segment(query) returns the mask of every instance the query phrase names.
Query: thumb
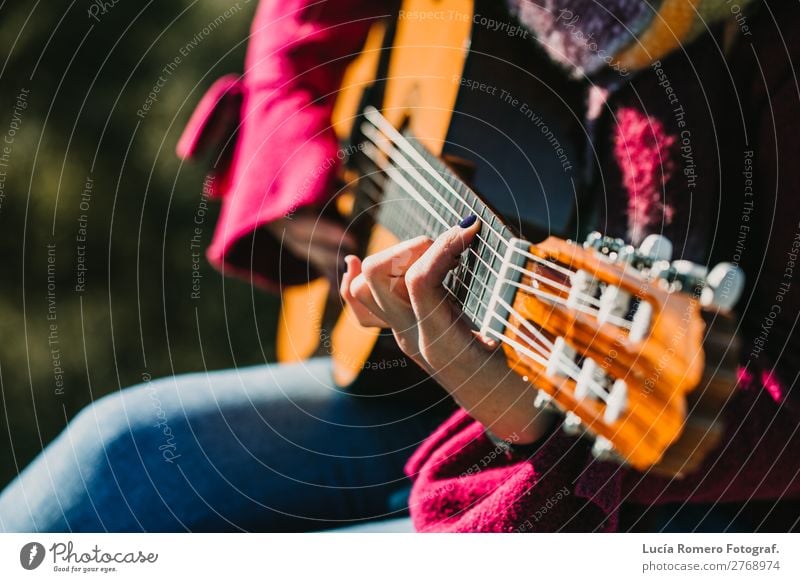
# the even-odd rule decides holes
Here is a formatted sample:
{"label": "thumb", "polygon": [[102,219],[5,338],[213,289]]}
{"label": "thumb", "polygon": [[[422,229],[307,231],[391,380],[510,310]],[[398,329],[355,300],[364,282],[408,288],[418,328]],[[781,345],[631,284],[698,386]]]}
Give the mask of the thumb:
{"label": "thumb", "polygon": [[465,252],[480,230],[481,225],[474,215],[470,215],[453,227],[438,237],[430,247],[411,267],[406,274],[405,280],[411,302],[420,308],[419,317],[429,313],[436,305],[440,304],[445,293],[442,283],[450,270],[456,266],[461,255]]}

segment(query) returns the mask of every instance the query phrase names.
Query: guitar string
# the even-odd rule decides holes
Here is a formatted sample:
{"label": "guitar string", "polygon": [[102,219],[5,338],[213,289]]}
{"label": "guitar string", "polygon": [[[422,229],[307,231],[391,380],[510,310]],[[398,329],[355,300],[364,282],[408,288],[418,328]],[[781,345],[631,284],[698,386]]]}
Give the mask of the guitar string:
{"label": "guitar string", "polygon": [[[365,112],[365,117],[393,141],[410,154],[425,170],[429,174],[451,192],[458,199],[474,213],[478,213],[452,186],[445,181],[429,161],[425,159],[401,133],[389,123],[381,113],[373,107],[366,107]],[[574,272],[557,264],[531,254],[515,246],[513,252],[521,252],[530,259],[570,277]],[[496,235],[508,246],[508,242],[489,225]],[[588,296],[583,300],[595,299]]]}
{"label": "guitar string", "polygon": [[[490,286],[477,277],[477,273],[470,269],[467,265],[463,265],[464,269],[471,275],[473,276],[473,281],[483,292],[491,290]],[[409,214],[411,220],[416,220],[416,224],[422,227],[424,224],[424,218],[415,214]],[[459,278],[455,272],[453,272],[454,275],[458,280],[461,286],[460,288],[468,292],[470,291],[470,286],[464,281]],[[476,297],[481,307],[488,309],[488,304],[483,301],[481,297],[477,296],[473,291],[473,297]],[[437,212],[433,211],[433,214],[438,218],[442,218]],[[454,295],[458,300],[462,305],[464,302],[454,294]],[[362,174],[362,177],[369,177],[369,174]],[[498,276],[497,272],[491,269],[492,273]],[[474,254],[478,256],[473,249],[469,249]],[[378,202],[380,200],[372,199],[373,202]]]}
{"label": "guitar string", "polygon": [[[549,285],[567,294],[571,292],[571,286],[566,285],[559,283],[553,279],[548,279],[547,281]],[[528,275],[532,272],[514,263],[509,263],[509,267],[522,273]],[[590,303],[595,305],[599,305],[601,304],[600,300],[588,294],[585,294],[585,300]]]}
{"label": "guitar string", "polygon": [[[599,310],[586,305],[577,304],[570,306],[567,300],[562,297],[542,291],[524,284],[508,280],[502,281],[532,294],[569,307],[596,317],[599,315]],[[608,314],[605,321],[626,329],[630,329],[632,323],[617,315]],[[401,174],[397,174],[394,181],[413,197],[412,188]],[[554,287],[558,285],[554,280],[531,273],[531,277]],[[489,271],[499,278],[499,274],[481,258],[479,254],[472,250],[477,259],[484,263]],[[384,166],[382,171],[391,174],[396,174],[397,170],[390,166]],[[477,283],[483,291],[481,295],[489,288],[478,279]],[[424,203],[429,212],[435,212],[428,203]],[[488,310],[488,306],[478,297],[479,303]],[[437,217],[444,225],[446,222],[437,213]],[[478,276],[467,267],[465,268],[471,275]],[[470,287],[464,282],[463,287],[470,291]],[[379,166],[373,158],[372,162]],[[474,291],[473,296],[477,297]]]}
{"label": "guitar string", "polygon": [[[481,280],[477,278],[477,274],[466,265],[465,268],[469,274],[473,275],[473,280],[481,287],[483,291],[491,291]],[[559,303],[566,303],[566,301],[556,296],[545,293],[535,288],[537,296],[547,298]],[[398,184],[411,195],[411,187],[400,174],[394,182]],[[497,276],[501,283],[513,283],[509,280],[501,279],[498,273],[482,260],[480,256],[473,251],[473,254],[486,265],[489,270]],[[483,292],[478,296],[474,292],[472,297],[475,297],[480,305],[486,309],[486,314],[490,315],[489,306],[482,300]],[[523,284],[515,283],[513,285],[524,290],[533,291],[535,289]],[[463,288],[470,292],[470,287],[456,275]],[[391,173],[389,167],[385,167],[384,171]],[[550,281],[540,278],[543,282],[550,283]]]}
{"label": "guitar string", "polygon": [[[396,143],[422,165],[423,169],[452,193],[455,197],[476,214],[477,212],[441,175],[423,155],[419,153],[409,141],[374,107],[367,107],[364,115],[371,124],[386,135],[390,143]],[[572,276],[574,272],[561,266],[526,252],[525,256],[556,271],[568,276]],[[454,209],[444,200],[438,194],[415,170],[417,182],[427,186],[428,191],[445,203],[457,215]],[[600,305],[599,299],[585,293],[579,292],[583,301],[590,304]],[[512,263],[513,268],[535,279],[535,274],[528,269]],[[487,225],[502,242],[508,247],[508,241],[490,225]],[[362,124],[362,132],[367,135],[363,128],[370,126]],[[408,166],[413,170],[413,166],[404,159]],[[384,151],[389,157],[394,157],[389,153]],[[378,145],[373,138],[369,140]],[[494,252],[500,259],[499,254]],[[518,247],[514,247],[515,252]]]}
{"label": "guitar string", "polygon": [[[362,132],[369,141],[383,153],[391,159],[399,161],[405,171],[409,173],[417,183],[421,184],[428,192],[434,196],[439,204],[446,205],[451,212],[456,216],[460,216],[446,199],[441,196],[434,186],[423,177],[419,172],[397,148],[393,146],[390,151],[385,147],[385,143],[392,144],[391,140],[384,135],[383,140],[376,129],[365,123],[361,126]],[[478,233],[478,239],[485,243],[497,258],[503,259],[501,254],[494,250],[484,238]],[[463,197],[456,195],[459,200],[476,215],[480,213],[471,205],[469,205]],[[504,244],[508,244],[501,233],[497,232],[492,226],[484,221],[491,230]],[[441,222],[448,229],[451,225],[442,219]]]}
{"label": "guitar string", "polygon": [[[440,204],[446,205],[455,216],[460,216],[452,206],[436,190],[433,186],[422,177],[405,156],[394,147],[390,152],[378,144],[374,130],[366,124],[362,124],[362,131],[367,138],[386,155],[393,159],[399,159],[400,163],[404,165],[403,169],[412,174],[418,183],[424,186],[426,190],[439,200]],[[473,206],[467,203],[465,199],[440,177],[433,166],[419,154],[402,134],[394,130],[394,134],[405,141],[407,148],[414,152],[415,156],[425,164],[426,171],[435,175],[439,181],[447,185],[449,189],[456,198],[475,213],[478,213]],[[526,252],[526,256],[570,277],[574,272],[564,268],[557,264],[545,260]],[[579,291],[576,293],[586,302],[599,304],[598,300],[592,296]],[[514,265],[516,269],[535,279],[537,275],[522,267]],[[486,225],[508,246],[508,241],[489,224]],[[499,258],[503,260],[502,256],[489,246],[490,250]],[[478,238],[488,245],[488,243],[478,235]],[[383,118],[384,123],[392,126]],[[380,167],[376,159],[372,160]],[[385,139],[391,143],[391,138]],[[378,131],[383,129],[377,126]],[[448,227],[450,225],[442,221]],[[392,152],[397,152],[394,156]]]}
{"label": "guitar string", "polygon": [[[494,330],[489,330],[496,339],[523,353],[545,368],[549,367],[552,361],[554,344],[540,331],[518,313],[515,308],[500,298],[498,300],[502,306],[510,313],[515,315],[523,327],[532,334],[542,345],[533,342],[531,337],[524,335],[520,336],[522,340],[538,352],[538,354],[526,347]],[[580,368],[563,353],[555,363],[558,370],[577,383],[579,378]],[[589,382],[589,389],[602,401],[608,401],[609,395],[602,385],[592,378]],[[513,327],[511,322],[494,312],[489,312],[488,307],[479,297],[478,302],[485,308],[490,316],[508,327]],[[450,288],[445,285],[444,290],[452,296],[457,303],[464,303]],[[456,273],[452,273],[463,288],[468,288],[467,284]],[[413,216],[419,223],[420,215]]]}
{"label": "guitar string", "polygon": [[[500,298],[498,298],[505,309],[516,316],[520,323],[544,345],[535,344],[530,337],[526,335],[519,336],[524,341],[538,352],[537,354],[526,347],[520,350],[543,367],[548,367],[552,361],[553,353],[552,349],[553,345],[541,332],[534,327],[511,306]],[[578,383],[580,368],[564,354],[556,362],[556,366],[566,376]],[[608,401],[609,395],[603,386],[594,379],[589,379],[589,388],[601,401]],[[490,328],[489,332],[498,340],[509,345],[513,348],[519,349],[519,343]],[[492,317],[508,327],[513,327],[510,321],[500,316],[495,312],[490,313],[486,304],[479,298],[480,304],[487,309],[487,313]],[[462,300],[450,289],[445,285],[444,290],[451,295],[457,303],[463,304]],[[454,272],[455,277],[463,288],[468,288],[467,284]]]}
{"label": "guitar string", "polygon": [[[520,316],[512,306],[506,306],[510,313],[514,313],[519,318],[521,323],[544,345],[541,347],[531,342],[531,346],[538,349],[541,354],[546,357],[549,355],[548,351],[553,345],[540,331],[536,329],[526,320]],[[463,303],[459,297],[450,289],[444,286],[445,290],[453,296],[458,303]],[[467,284],[459,277],[457,273],[453,274],[463,288],[468,289]],[[495,312],[492,316],[507,325],[511,325],[509,321],[499,317]],[[489,315],[489,307],[479,296],[478,300],[481,306],[485,308]],[[419,223],[421,218],[418,214],[412,216]],[[566,360],[561,364],[573,364]],[[362,176],[371,176],[371,174],[363,173]],[[475,273],[466,268],[474,277]],[[480,280],[475,280],[480,284]]]}
{"label": "guitar string", "polygon": [[[536,334],[538,339],[547,346],[552,346],[552,343],[540,332],[533,327],[531,331]],[[455,270],[452,274],[462,289],[469,290],[469,286],[459,275]],[[446,285],[443,285],[444,289],[460,304],[464,306],[465,301],[460,298],[455,292]],[[482,295],[476,297],[479,305],[485,309],[487,314],[490,313],[488,304],[483,300]],[[469,274],[473,275],[473,280],[481,285],[480,280],[474,278],[477,275],[467,267],[466,268]],[[538,348],[545,355],[547,355],[546,347]],[[528,326],[531,326],[526,320],[520,320]],[[419,216],[415,215],[413,217],[419,223]],[[500,320],[509,325],[511,324],[506,320]],[[499,317],[495,313],[494,317]],[[477,313],[474,314],[477,318]]]}
{"label": "guitar string", "polygon": [[[508,280],[506,283],[512,286],[516,287],[534,295],[542,297],[551,301],[590,315],[596,315],[595,310],[588,306],[579,304],[571,305],[567,299],[550,294],[545,293],[539,290],[514,281]],[[632,323],[619,316],[612,314],[606,316],[605,321],[611,322],[616,326],[628,329],[632,328]]]}
{"label": "guitar string", "polygon": [[[395,182],[413,198],[421,203],[429,213],[434,212],[434,215],[445,228],[449,228],[451,225],[435,212],[424,199],[420,200],[418,194],[408,182],[405,177],[401,174],[390,164],[384,165],[375,157],[369,155],[368,151],[362,152],[378,167],[380,171],[391,175]],[[557,284],[554,280],[544,277],[526,269],[520,267],[519,270],[530,277],[534,280],[544,282],[551,285]],[[499,278],[499,273],[490,265],[476,252],[470,248],[469,251],[473,253],[478,260],[484,264],[490,273]],[[503,261],[504,257],[492,249],[488,242],[483,239],[478,235],[477,238],[483,242],[486,247],[499,259]],[[453,209],[451,205],[445,202],[454,216],[458,216],[458,213]],[[421,183],[429,186],[424,180],[418,179]]]}
{"label": "guitar string", "polygon": [[[395,138],[405,150],[411,151],[411,155],[423,164],[427,172],[454,194],[459,201],[474,212],[476,212],[474,207],[469,203],[445,181],[435,170],[428,161],[423,158],[404,137],[391,126],[376,110],[372,109],[371,113],[377,118],[377,121],[371,120],[380,129],[384,130]],[[402,161],[406,164],[406,171],[413,170],[410,173],[415,176],[416,180],[428,188],[435,197],[439,198],[439,203],[447,206],[456,217],[460,216],[445,199],[444,201],[435,190],[430,188],[428,184],[405,158],[401,157]],[[531,259],[541,263],[557,271],[571,276],[573,272],[559,265],[535,256],[521,249],[518,249]],[[398,174],[395,168],[390,166],[383,171],[390,171],[402,179],[401,187],[410,195],[415,198],[414,194],[414,190],[402,174]],[[524,285],[516,284],[516,286],[528,291],[535,291],[538,295],[552,300],[557,299],[564,302],[563,298],[534,289]],[[430,205],[425,200],[420,200],[427,210],[440,220],[446,228],[449,226]],[[509,242],[504,239],[502,235],[495,230],[492,225],[484,221],[484,224],[499,237],[500,240],[508,246]],[[489,271],[497,275],[497,272],[489,265],[478,254],[473,252],[476,257],[485,264]],[[393,157],[391,152],[386,152],[374,138],[370,140],[388,156]],[[583,311],[593,313],[592,309],[585,305],[581,306]],[[370,160],[380,169],[382,165],[377,161],[377,157]],[[554,280],[548,278],[547,283],[553,285],[555,289],[557,284]],[[495,333],[501,341],[505,341],[505,336]],[[519,318],[519,314],[512,308],[510,312]],[[623,325],[630,325],[626,320],[619,318]],[[595,297],[585,296],[591,301],[595,301]],[[599,384],[595,387],[600,388],[601,393],[605,393]],[[462,283],[469,293],[469,288],[462,281]],[[495,250],[487,247],[497,255]],[[493,316],[498,317],[496,314],[489,314]],[[479,303],[483,303],[479,297]],[[508,321],[504,323],[511,325]],[[396,179],[396,183],[401,181]],[[471,272],[468,267],[467,268],[468,272]],[[370,132],[366,131],[365,135]],[[485,240],[484,243],[489,244]],[[536,275],[528,271],[532,275]],[[525,320],[521,317],[521,321]]]}
{"label": "guitar string", "polygon": [[[505,308],[522,322],[527,323],[526,329],[536,335],[538,340],[544,342],[545,346],[540,346],[532,342],[530,337],[523,335],[522,339],[542,354],[537,356],[529,350],[525,352],[538,363],[546,367],[550,362],[554,352],[547,348],[553,344],[542,334],[528,323],[514,308],[503,301]],[[566,356],[561,356],[556,364],[566,376],[577,382],[579,381],[580,368]],[[589,379],[589,388],[602,400],[607,400],[608,394],[604,387],[594,379]],[[495,313],[489,313],[488,306],[478,297],[479,303],[486,308],[489,315],[507,326],[512,326],[511,322]],[[513,346],[518,343],[493,330],[489,330],[498,340]],[[395,180],[408,194],[412,195],[411,186],[403,179],[405,185]],[[445,290],[452,295],[457,302],[463,303],[452,291],[445,286]],[[470,290],[466,283],[454,274],[463,288]],[[435,210],[431,209],[439,220],[446,226],[447,224]],[[517,285],[530,292],[533,288]],[[467,267],[467,271],[474,276],[476,274]],[[551,299],[556,296],[549,297],[546,293],[544,296]],[[477,281],[480,286],[481,281]]]}
{"label": "guitar string", "polygon": [[[469,274],[473,276],[474,283],[480,286],[482,291],[489,291],[489,286],[477,278],[477,274],[464,264],[464,267]],[[426,219],[423,216],[413,213],[407,214],[415,225],[421,227]],[[461,287],[457,288],[469,291],[470,288],[467,282],[462,279],[459,276],[457,271],[452,271],[453,276]],[[463,307],[466,307],[465,302],[451,289],[444,285],[445,290]],[[479,306],[484,308],[488,314],[489,308],[488,303],[483,300],[483,293],[479,296],[473,292],[473,296],[477,299]],[[363,167],[359,169],[362,171],[361,178],[371,178],[375,175],[366,172]],[[374,197],[367,194],[372,202],[379,202],[380,192]],[[473,314],[477,317],[477,313]]]}
{"label": "guitar string", "polygon": [[[411,157],[416,160],[425,170],[429,174],[475,213],[478,213],[471,205],[467,203],[455,189],[443,179],[439,172],[413,146],[375,107],[369,106],[364,109],[364,116],[395,143],[408,152]],[[572,271],[539,257],[531,256],[532,260],[546,265],[568,276],[572,276]],[[508,247],[509,243],[496,230],[492,229]]]}
{"label": "guitar string", "polygon": [[[521,318],[520,322],[540,340],[545,346],[540,346],[530,342],[531,346],[535,348],[545,357],[548,355],[547,348],[553,345],[541,332],[533,327],[530,323]],[[446,292],[451,295],[456,302],[463,305],[462,299],[451,289],[446,285],[442,285]],[[464,290],[469,288],[466,282],[459,277],[457,272],[453,272],[453,276]],[[419,225],[424,219],[419,215],[415,214],[411,214],[412,219]],[[479,304],[489,312],[488,304],[483,301],[482,297],[478,297]],[[506,325],[511,325],[509,321],[502,318],[495,313],[493,316]],[[371,175],[362,171],[362,177],[367,177]],[[546,362],[539,357],[535,360],[540,363]],[[379,194],[374,198],[370,197],[372,201],[377,201],[376,199],[381,195]],[[509,311],[514,312],[513,308]]]}
{"label": "guitar string", "polygon": [[[361,125],[363,135],[385,155],[401,165],[404,170],[438,200],[440,204],[447,206],[454,215],[459,215],[448,201],[437,192],[433,185],[426,181],[403,154],[393,147],[389,149],[384,143],[392,141],[385,137],[382,141],[376,130],[365,123]],[[533,280],[544,282],[557,289],[569,292],[570,289],[549,278],[545,278],[523,267],[516,265],[510,265],[516,270],[529,276]],[[479,234],[477,238],[482,241],[495,256],[502,261],[505,258],[492,248]],[[476,257],[486,266],[491,273],[498,277],[500,275],[475,252]],[[599,304],[599,300],[583,293],[585,302]],[[378,167],[388,172],[387,166],[381,166],[376,157],[369,156]],[[474,208],[467,204],[463,197],[451,189],[463,204],[467,205],[475,212]],[[503,242],[508,244],[499,233],[484,221]],[[450,227],[444,220],[440,220],[444,226]],[[424,206],[431,208],[423,201]],[[411,188],[403,188],[408,192]],[[402,182],[407,182],[404,176]]]}
{"label": "guitar string", "polygon": [[[433,208],[416,193],[403,175],[398,173],[391,164],[382,166],[380,162],[365,152],[367,156],[378,168],[387,173],[396,174],[393,178],[397,184],[402,181],[399,185],[410,195],[416,199],[430,212],[434,212]],[[587,305],[578,304],[574,306],[580,311],[597,316],[601,313],[599,308],[593,308],[588,305],[600,305],[600,300],[590,295],[579,291],[574,294],[582,299]],[[568,288],[552,279],[542,276],[522,267],[511,264],[515,269],[527,275],[533,280],[545,283],[557,289],[567,290]],[[609,322],[629,330],[632,323],[615,314],[608,314],[605,319]],[[536,295],[548,298],[556,302],[566,304],[566,300],[554,294],[549,294],[539,290],[535,290]],[[413,172],[418,182],[424,185],[431,194],[438,195],[430,184],[426,183],[418,172]],[[478,253],[470,249],[478,260],[483,263],[490,272],[499,278],[499,273],[492,268]],[[450,224],[439,216],[437,217],[442,225],[449,229]],[[514,285],[525,290],[533,289],[523,284],[514,283]],[[365,133],[366,137],[378,148],[381,148],[373,139],[373,137]],[[449,203],[443,201],[454,215],[458,215]],[[383,153],[392,157],[397,158],[381,147]],[[503,259],[496,251],[488,247],[498,258]],[[401,158],[403,162],[408,163],[405,158]],[[535,257],[527,252],[526,256]]]}
{"label": "guitar string", "polygon": [[[364,117],[389,139],[389,141],[396,144],[409,153],[408,154],[412,159],[416,160],[418,164],[438,182],[448,190],[468,208],[476,215],[480,213],[460,195],[432,166],[408,141],[376,108],[369,106],[364,109]],[[490,229],[507,247],[509,243],[505,239],[502,234],[489,225]]]}

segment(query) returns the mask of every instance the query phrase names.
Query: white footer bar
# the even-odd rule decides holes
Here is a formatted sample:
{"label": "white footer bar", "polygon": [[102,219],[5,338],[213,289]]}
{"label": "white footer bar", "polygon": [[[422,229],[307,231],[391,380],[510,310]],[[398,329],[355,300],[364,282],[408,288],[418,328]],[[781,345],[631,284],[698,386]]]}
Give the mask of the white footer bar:
{"label": "white footer bar", "polygon": [[433,580],[478,581],[554,580],[637,580],[800,580],[800,536],[779,534],[513,534],[509,535],[405,534],[359,534],[323,533],[305,534],[0,534],[0,580],[164,580],[283,581],[287,580],[356,582]]}

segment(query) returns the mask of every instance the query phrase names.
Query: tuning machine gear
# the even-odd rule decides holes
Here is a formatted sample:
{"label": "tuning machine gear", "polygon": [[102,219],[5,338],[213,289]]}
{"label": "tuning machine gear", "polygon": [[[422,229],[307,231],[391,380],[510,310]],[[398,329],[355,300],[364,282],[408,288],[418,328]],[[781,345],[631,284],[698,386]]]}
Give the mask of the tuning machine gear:
{"label": "tuning machine gear", "polygon": [[672,290],[687,292],[696,296],[704,307],[712,308],[724,311],[729,311],[733,309],[743,293],[745,282],[744,272],[736,265],[726,262],[719,263],[709,271],[707,267],[685,260],[677,260],[670,263],[663,261],[655,264],[650,275],[666,281]]}
{"label": "tuning machine gear", "polygon": [[613,262],[623,262],[632,266],[642,272],[651,279],[660,279],[666,282],[670,290],[685,292],[697,296],[703,306],[724,311],[732,310],[743,293],[745,282],[744,272],[736,265],[728,262],[719,263],[711,269],[699,264],[682,259],[672,260],[673,252],[673,243],[666,237],[659,234],[652,234],[646,237],[638,247],[633,247],[621,239],[607,236],[595,231],[589,234],[584,243],[584,248],[590,248]]}

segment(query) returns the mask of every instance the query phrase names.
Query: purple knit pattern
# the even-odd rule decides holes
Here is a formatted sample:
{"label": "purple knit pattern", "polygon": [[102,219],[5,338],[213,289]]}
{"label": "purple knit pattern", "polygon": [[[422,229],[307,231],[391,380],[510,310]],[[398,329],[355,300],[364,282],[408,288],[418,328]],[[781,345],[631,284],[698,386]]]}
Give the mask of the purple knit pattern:
{"label": "purple knit pattern", "polygon": [[612,57],[629,43],[648,26],[661,2],[642,2],[638,0],[543,0],[507,0],[511,10],[538,38],[554,60],[567,66],[577,75],[594,73],[610,63]]}

